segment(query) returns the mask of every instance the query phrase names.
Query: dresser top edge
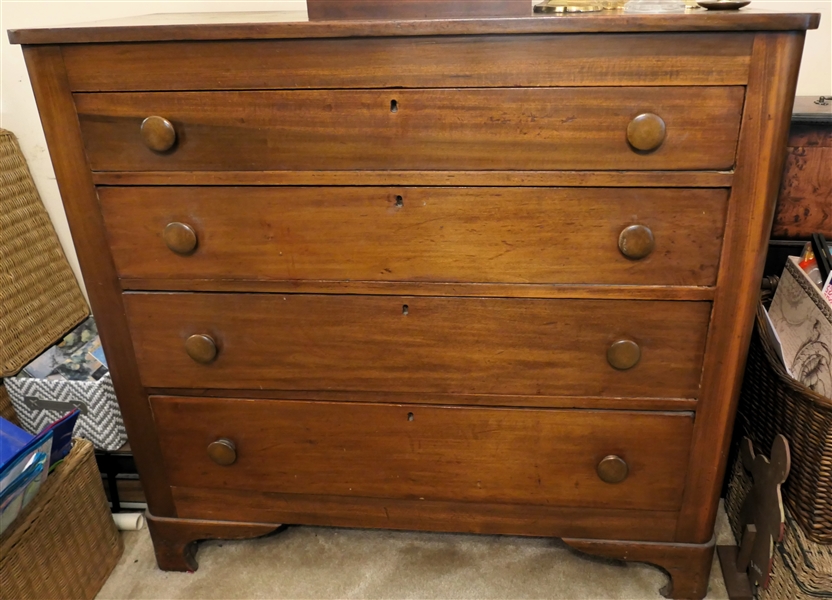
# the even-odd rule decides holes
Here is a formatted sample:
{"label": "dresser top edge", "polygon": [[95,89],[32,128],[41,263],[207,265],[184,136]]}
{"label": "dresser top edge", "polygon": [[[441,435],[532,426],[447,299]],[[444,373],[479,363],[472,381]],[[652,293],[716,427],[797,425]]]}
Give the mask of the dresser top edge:
{"label": "dresser top edge", "polygon": [[54,28],[11,29],[7,33],[11,43],[29,45],[171,41],[234,40],[445,35],[612,33],[734,31],[803,31],[817,28],[820,21],[819,13],[780,13],[753,9],[740,11],[698,12],[681,14],[626,14],[618,11],[552,16],[535,15],[513,18],[455,18],[420,20],[355,20],[321,21],[309,20],[305,11],[214,13],[181,13],[157,14]]}

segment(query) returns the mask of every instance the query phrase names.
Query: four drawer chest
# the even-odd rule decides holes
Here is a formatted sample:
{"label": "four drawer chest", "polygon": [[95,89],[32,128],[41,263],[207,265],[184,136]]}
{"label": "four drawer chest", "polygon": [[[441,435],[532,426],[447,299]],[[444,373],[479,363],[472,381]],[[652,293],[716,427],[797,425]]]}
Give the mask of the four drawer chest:
{"label": "four drawer chest", "polygon": [[161,569],[193,570],[197,539],[253,537],[292,524],[553,536],[584,552],[656,564],[670,573],[672,598],[702,598],[708,589],[715,518],[744,360],[783,161],[805,31],[818,26],[818,15],[749,12],[635,16],[609,10],[605,14],[456,19],[315,21],[290,13],[158,16],[89,26],[11,31],[24,53],[65,207],[148,503],[150,530]]}

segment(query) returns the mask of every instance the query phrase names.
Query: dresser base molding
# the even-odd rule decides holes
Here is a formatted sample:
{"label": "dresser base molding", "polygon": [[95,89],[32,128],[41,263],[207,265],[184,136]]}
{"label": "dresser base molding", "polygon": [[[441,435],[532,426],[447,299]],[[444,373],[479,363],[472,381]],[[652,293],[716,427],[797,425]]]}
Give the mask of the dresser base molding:
{"label": "dresser base molding", "polygon": [[193,572],[199,568],[196,560],[197,542],[201,540],[212,539],[236,540],[259,537],[270,534],[282,526],[278,524],[245,523],[205,520],[190,520],[156,517],[147,511],[146,516],[149,530],[153,542],[158,568],[167,571]]}
{"label": "dresser base molding", "polygon": [[583,553],[619,560],[649,563],[666,571],[670,577],[670,582],[660,591],[664,597],[679,600],[699,600],[707,594],[715,547],[715,538],[712,537],[710,541],[704,544],[688,544],[620,541],[563,538],[563,542]]}
{"label": "dresser base molding", "polygon": [[[680,600],[700,600],[707,592],[715,543],[714,538],[706,544],[686,544],[563,538],[563,542],[579,552],[619,560],[649,563],[666,571],[670,577],[670,581],[661,591],[665,597]],[[156,517],[148,512],[146,516],[159,568],[166,571],[179,571],[192,572],[198,569],[196,554],[199,541],[210,539],[236,540],[265,536],[281,528],[280,524],[254,523]]]}

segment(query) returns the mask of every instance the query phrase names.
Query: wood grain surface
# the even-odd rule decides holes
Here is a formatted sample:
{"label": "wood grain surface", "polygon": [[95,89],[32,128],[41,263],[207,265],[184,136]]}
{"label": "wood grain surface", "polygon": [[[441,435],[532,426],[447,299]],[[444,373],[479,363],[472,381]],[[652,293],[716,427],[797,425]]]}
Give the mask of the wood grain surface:
{"label": "wood grain surface", "polygon": [[[692,413],[605,412],[531,409],[521,410],[439,406],[152,397],[153,409],[165,453],[166,466],[173,485],[289,493],[439,501],[481,502],[624,509],[675,510],[680,505],[693,422]],[[619,484],[604,483],[595,471],[599,462],[612,453],[622,458],[629,467],[629,476]],[[222,467],[210,459],[205,447],[219,438],[227,438],[236,446],[236,462]]]}
{"label": "wood grain surface", "polygon": [[711,301],[715,295],[715,286],[609,285],[543,284],[498,284],[439,282],[333,281],[294,280],[286,281],[195,279],[122,279],[121,283],[124,290],[147,291],[217,292],[335,294],[432,296],[562,299],[593,299]]}
{"label": "wood grain surface", "polygon": [[609,397],[473,394],[468,395],[416,392],[370,392],[364,391],[360,393],[331,390],[304,390],[181,388],[147,388],[150,395],[258,399],[313,400],[332,402],[362,402],[475,406],[518,408],[551,408],[617,410],[682,411],[695,411],[697,400],[692,398],[680,398],[628,397],[625,401],[617,397]]}
{"label": "wood grain surface", "polygon": [[369,527],[386,529],[558,537],[570,536],[672,541],[678,513],[671,511],[661,511],[564,507],[551,505],[498,504],[481,502],[410,500],[345,496],[325,496],[176,486],[171,488],[179,513],[193,519],[225,519],[231,505],[239,519],[277,523],[343,527]]}
{"label": "wood grain surface", "polygon": [[78,259],[82,269],[92,311],[95,317],[128,436],[132,445],[136,464],[144,485],[149,507],[156,515],[176,517],[170,489],[164,469],[157,468],[162,462],[147,396],[138,376],[137,365],[131,344],[126,342],[131,336],[125,317],[121,290],[112,257],[108,250],[95,188],[93,184],[59,48],[53,47],[24,47],[24,57],[29,73],[53,164]]}
{"label": "wood grain surface", "polygon": [[697,409],[692,455],[698,459],[691,463],[676,541],[692,543],[706,543],[712,536],[743,373],[754,320],[777,192],[781,183],[788,133],[805,33],[785,33],[761,34],[755,40],[750,78],[738,155],[738,167],[730,201],[725,239],[702,380],[700,405]]}
{"label": "wood grain surface", "polygon": [[[728,190],[548,188],[375,188],[353,187],[300,188],[184,187],[101,187],[98,192],[111,250],[122,279],[165,279],[415,281],[707,286],[715,283],[728,197]],[[645,258],[628,259],[618,247],[621,231],[634,225],[648,227],[656,246]],[[196,231],[196,250],[186,253],[172,252],[165,236],[169,223],[182,223]]]}
{"label": "wood grain surface", "polygon": [[816,29],[820,21],[819,13],[779,13],[751,8],[740,11],[698,11],[687,14],[629,14],[617,11],[501,19],[475,19],[377,20],[309,21],[305,11],[297,11],[155,14],[75,25],[71,27],[9,30],[9,41],[14,44],[61,44],[153,41],[263,39],[286,38],[369,37],[440,35],[528,34],[539,33],[610,33],[741,31],[786,31]]}
{"label": "wood grain surface", "polygon": [[782,239],[809,239],[812,233],[821,233],[832,239],[832,123],[828,122],[792,123],[784,172],[775,214],[772,237]]}
{"label": "wood grain surface", "polygon": [[93,180],[100,185],[171,185],[223,185],[227,186],[286,185],[306,186],[329,185],[353,185],[376,186],[407,185],[411,186],[538,187],[656,187],[660,188],[681,187],[730,187],[733,181],[733,171],[470,171],[430,171],[375,170],[371,171],[150,171],[131,172],[119,171],[93,173]]}
{"label": "wood grain surface", "polygon": [[[143,383],[150,387],[190,387],[376,391],[413,391],[447,393],[665,397],[697,397],[710,302],[655,302],[588,300],[539,300],[376,296],[132,293],[124,296]],[[640,363],[628,371],[616,371],[606,361],[608,345],[621,338],[633,339],[643,349]],[[211,335],[219,349],[216,360],[206,366],[195,362],[185,353],[184,341],[193,334]]]}
{"label": "wood grain surface", "polygon": [[[103,93],[74,95],[90,163],[95,171],[268,170],[361,170],[365,169],[516,170],[598,169],[602,170],[729,169],[734,163],[744,88],[737,87],[442,89],[417,90],[240,92]],[[643,112],[657,113],[667,124],[667,138],[658,150],[648,153],[635,152],[626,141],[627,125]],[[178,145],[164,154],[151,151],[139,139],[139,124],[150,115],[160,115],[175,124]]]}
{"label": "wood grain surface", "polygon": [[484,87],[521,87],[657,85],[742,85],[746,84],[753,34],[717,33],[709,34],[646,34],[489,36],[475,37],[465,36],[252,41],[87,45],[63,46],[62,51],[73,91],[163,91],[268,89]]}

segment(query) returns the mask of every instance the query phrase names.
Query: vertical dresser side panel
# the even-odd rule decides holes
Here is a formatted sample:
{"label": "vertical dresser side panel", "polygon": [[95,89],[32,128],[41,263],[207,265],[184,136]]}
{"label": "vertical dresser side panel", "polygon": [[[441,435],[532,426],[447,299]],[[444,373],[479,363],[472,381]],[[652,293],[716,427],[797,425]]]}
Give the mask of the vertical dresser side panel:
{"label": "vertical dresser side panel", "polygon": [[750,339],[769,235],[785,157],[787,139],[805,32],[758,33],[753,46],[750,76],[741,128],[734,185],[729,203],[726,231],[707,346],[689,470],[677,532],[677,542],[704,543],[711,538],[732,433],[737,400]]}
{"label": "vertical dresser side panel", "polygon": [[108,247],[96,192],[83,145],[79,123],[69,86],[60,46],[24,46],[23,51],[77,254],[83,273],[93,313],[96,318],[130,441],[151,512],[157,516],[176,517],[175,509],[165,470],[148,399],[140,382],[121,295],[122,291]]}

